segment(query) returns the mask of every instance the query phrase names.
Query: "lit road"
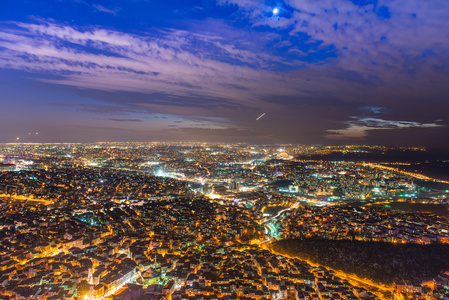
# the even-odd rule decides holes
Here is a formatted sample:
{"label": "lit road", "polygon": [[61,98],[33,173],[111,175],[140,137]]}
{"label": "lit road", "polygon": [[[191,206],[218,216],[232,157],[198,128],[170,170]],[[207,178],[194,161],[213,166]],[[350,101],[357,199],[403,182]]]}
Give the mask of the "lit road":
{"label": "lit road", "polygon": [[265,226],[265,230],[267,234],[270,237],[266,240],[258,243],[260,244],[258,245],[262,245],[271,241],[273,237],[276,233],[276,229],[272,223],[272,221],[278,218],[284,213],[293,209],[297,207],[297,204],[296,204],[291,207],[284,209],[278,212],[278,214],[266,220],[261,223],[262,224]]}
{"label": "lit road", "polygon": [[[335,270],[326,266],[321,266],[333,271],[337,277],[341,278],[346,280],[355,286],[359,286],[364,287],[368,290],[372,291],[377,295],[379,299],[388,299],[380,292],[393,292],[393,287],[379,284],[374,282],[367,279],[361,278],[352,274],[348,274],[343,272],[339,270]],[[266,241],[259,242],[259,246],[270,251],[272,253],[290,258],[297,258],[308,263],[309,265],[318,267],[322,265],[320,265],[307,260],[300,257],[294,257],[281,253],[274,251],[269,245],[273,238],[276,233],[276,229],[273,225],[273,221],[282,216],[286,212],[292,210],[297,205],[281,210],[277,215],[272,217],[261,223],[264,224],[266,233],[269,237]],[[400,299],[399,295],[394,294],[396,299]]]}
{"label": "lit road", "polygon": [[[137,279],[138,275],[137,273],[133,278],[125,282],[119,286],[112,290],[107,293],[107,294],[100,298],[98,298],[97,299],[102,300],[107,298],[108,296],[113,295],[118,291],[123,288],[126,284],[131,283],[132,283]],[[96,298],[92,297],[88,299],[90,300],[91,299],[96,299]]]}
{"label": "lit road", "polygon": [[[368,290],[372,292],[381,299],[390,299],[390,297],[386,298],[385,296],[380,293],[372,290],[375,289],[384,292],[388,292],[393,293],[393,287],[379,284],[367,279],[361,278],[352,274],[348,274],[341,271],[330,268],[326,266],[323,266],[305,259],[298,256],[292,256],[274,251],[271,247],[265,247],[265,246],[261,248],[263,248],[270,251],[274,254],[290,258],[296,258],[306,262],[310,265],[314,267],[323,267],[334,272],[336,276],[347,281],[355,286],[365,287]],[[395,298],[400,299],[399,295],[395,294]]]}
{"label": "lit road", "polygon": [[277,215],[269,219],[268,222],[281,216],[284,212],[292,210],[295,207],[289,207],[291,208],[287,208],[283,210],[279,211]]}
{"label": "lit road", "polygon": [[363,165],[367,165],[373,168],[377,168],[389,170],[398,173],[406,175],[417,178],[418,179],[436,182],[449,184],[449,181],[441,180],[433,178],[417,173],[409,172],[395,168],[378,164],[372,163],[363,163]]}
{"label": "lit road", "polygon": [[8,198],[12,200],[28,201],[39,202],[44,203],[42,204],[48,205],[53,203],[54,202],[50,200],[38,199],[40,198],[35,198],[32,196],[18,195],[0,194],[0,198]]}
{"label": "lit road", "polygon": [[279,213],[275,216],[274,216],[267,220],[262,222],[261,224],[266,224],[264,223],[270,222],[274,219],[278,218],[279,217],[284,213],[287,211],[289,211],[293,209],[298,207],[298,205],[296,204],[288,208],[282,210],[278,212]]}

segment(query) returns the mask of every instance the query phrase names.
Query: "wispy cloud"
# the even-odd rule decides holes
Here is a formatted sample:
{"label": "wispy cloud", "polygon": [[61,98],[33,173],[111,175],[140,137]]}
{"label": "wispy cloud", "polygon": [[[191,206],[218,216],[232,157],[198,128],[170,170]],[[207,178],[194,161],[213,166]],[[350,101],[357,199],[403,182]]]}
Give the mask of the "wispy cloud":
{"label": "wispy cloud", "polygon": [[369,106],[364,106],[366,107],[362,107],[362,109],[371,113],[376,114],[380,114],[383,109],[384,111],[384,108],[383,107]]}
{"label": "wispy cloud", "polygon": [[[80,113],[102,113],[101,121],[143,119],[144,123],[121,124],[128,126],[145,126],[147,119],[141,114],[160,114],[186,122],[173,130],[193,127],[222,129],[237,128],[277,137],[287,132],[290,137],[310,135],[338,139],[365,139],[375,129],[434,128],[433,120],[443,118],[448,103],[440,100],[447,89],[449,59],[447,52],[449,41],[444,34],[449,31],[449,1],[420,2],[416,0],[391,2],[377,1],[377,5],[357,5],[351,0],[289,0],[276,2],[274,6],[267,6],[263,0],[218,0],[223,5],[233,5],[231,21],[212,17],[202,20],[184,21],[183,30],[164,28],[145,30],[128,28],[132,33],[126,32],[126,27],[74,26],[69,22],[35,18],[28,22],[4,22],[0,24],[0,69],[27,71],[31,76],[26,79],[48,83],[39,86],[44,89],[53,85],[64,85],[63,91],[83,98],[72,105]],[[95,10],[123,17],[121,11],[97,5]],[[346,122],[348,115],[359,115],[362,109],[362,116]],[[265,112],[267,116],[254,124],[255,118]],[[388,123],[385,119],[410,121]],[[278,14],[271,11],[275,5],[279,10]],[[86,6],[92,14],[92,5]],[[366,119],[374,116],[375,121]]]}
{"label": "wispy cloud", "polygon": [[109,118],[107,119],[112,121],[119,122],[142,122],[142,120],[138,119],[123,119],[113,118]]}
{"label": "wispy cloud", "polygon": [[115,16],[120,10],[121,9],[117,7],[113,9],[111,9],[107,8],[99,4],[93,4],[94,9],[98,10],[97,11],[106,13],[111,14]]}
{"label": "wispy cloud", "polygon": [[128,115],[138,113],[142,113],[142,111],[141,111],[127,107],[120,106],[92,104],[81,103],[79,104],[69,104],[55,103],[52,105],[63,106],[72,107],[82,112],[92,113],[96,114],[119,115]]}
{"label": "wispy cloud", "polygon": [[[449,29],[449,1],[439,0],[425,2],[418,0],[406,0],[390,1],[386,0],[372,1],[330,0],[317,1],[313,0],[287,0],[277,5],[268,6],[263,1],[241,0],[220,0],[221,5],[234,5],[239,7],[246,17],[252,20],[253,26],[267,26],[277,29],[287,29],[292,37],[298,35],[306,35],[310,38],[308,42],[318,41],[322,47],[330,45],[334,46],[340,54],[337,63],[346,69],[369,74],[381,75],[386,82],[397,77],[399,71],[410,74],[435,72],[435,68],[439,63],[447,65],[449,61],[447,54],[449,43],[447,36]],[[271,11],[276,6],[286,11],[284,14],[272,15]],[[303,51],[304,45],[293,44],[299,51]]]}
{"label": "wispy cloud", "polygon": [[433,128],[440,127],[444,126],[439,124],[433,123],[422,123],[406,121],[399,121],[387,120],[376,118],[366,118],[352,117],[353,120],[351,120],[344,123],[349,127],[343,129],[331,130],[326,131],[329,133],[325,137],[329,139],[340,140],[364,140],[369,135],[369,131],[376,130],[391,130],[396,129],[419,128]]}
{"label": "wispy cloud", "polygon": [[[223,101],[239,102],[239,105],[250,105],[251,101],[257,101],[258,97],[269,94],[293,94],[295,89],[293,84],[287,85],[286,76],[263,69],[263,65],[269,61],[268,55],[254,54],[244,49],[240,49],[213,36],[197,35],[188,32],[171,30],[155,35],[140,36],[98,28],[82,29],[54,23],[37,24],[15,23],[17,29],[0,33],[0,47],[2,55],[0,59],[0,67],[57,75],[58,79],[40,78],[44,82],[109,91],[125,91],[149,93],[167,93],[178,96],[189,96],[213,98],[219,98]],[[271,86],[270,82],[279,82]]]}

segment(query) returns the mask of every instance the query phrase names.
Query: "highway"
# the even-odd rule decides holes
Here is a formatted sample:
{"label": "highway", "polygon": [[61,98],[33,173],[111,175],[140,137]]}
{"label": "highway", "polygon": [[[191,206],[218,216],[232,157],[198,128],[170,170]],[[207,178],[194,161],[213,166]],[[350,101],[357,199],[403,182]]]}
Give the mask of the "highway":
{"label": "highway", "polygon": [[271,225],[272,221],[278,218],[284,213],[292,210],[298,206],[297,204],[294,205],[288,208],[282,210],[278,212],[278,214],[262,222],[262,223],[260,224],[265,226],[265,230],[269,238],[267,240],[260,242],[259,241],[259,245],[262,245],[267,243],[271,241],[275,233],[274,234],[274,229]]}

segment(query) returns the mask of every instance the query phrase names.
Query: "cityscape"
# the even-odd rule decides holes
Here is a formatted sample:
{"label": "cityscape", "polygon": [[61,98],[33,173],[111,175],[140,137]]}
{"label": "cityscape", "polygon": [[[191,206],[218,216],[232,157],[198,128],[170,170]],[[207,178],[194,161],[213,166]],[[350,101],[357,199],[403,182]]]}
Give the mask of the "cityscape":
{"label": "cityscape", "polygon": [[[147,143],[0,144],[0,198],[1,204],[0,243],[1,266],[0,271],[1,299],[327,299],[428,299],[448,297],[449,275],[449,181],[423,172],[402,169],[415,162],[379,162],[350,160],[351,155],[384,153],[385,157],[397,152],[424,156],[431,151],[421,148],[354,146],[314,146],[282,145]],[[348,160],[331,160],[328,155],[348,155]]]}
{"label": "cityscape", "polygon": [[0,300],[449,300],[449,0],[2,0],[0,12]]}

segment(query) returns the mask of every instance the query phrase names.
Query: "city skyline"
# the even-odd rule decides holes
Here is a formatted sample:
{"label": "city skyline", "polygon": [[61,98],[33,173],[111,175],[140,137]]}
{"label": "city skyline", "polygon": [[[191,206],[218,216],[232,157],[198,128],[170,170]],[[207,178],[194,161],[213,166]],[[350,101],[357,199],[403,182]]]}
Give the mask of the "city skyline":
{"label": "city skyline", "polygon": [[103,143],[71,144],[0,144],[0,281],[2,285],[1,299],[94,300],[147,300],[234,299],[323,300],[327,299],[366,300],[443,299],[449,297],[449,178],[443,167],[448,165],[447,154],[438,156],[423,147],[266,145],[193,143]]}
{"label": "city skyline", "polygon": [[183,1],[107,1],[89,2],[75,1],[7,1],[0,15],[0,127],[0,143],[26,142],[180,141],[329,144],[363,144],[449,146],[443,137],[449,134],[447,115],[449,110],[448,63],[449,2],[441,1],[352,1],[348,0],[320,1],[255,1],[251,0]]}

